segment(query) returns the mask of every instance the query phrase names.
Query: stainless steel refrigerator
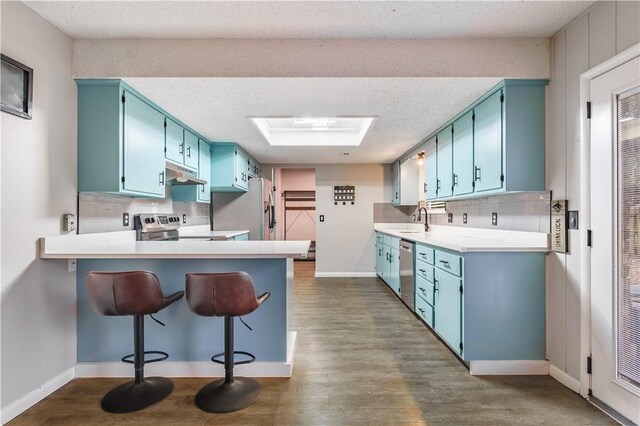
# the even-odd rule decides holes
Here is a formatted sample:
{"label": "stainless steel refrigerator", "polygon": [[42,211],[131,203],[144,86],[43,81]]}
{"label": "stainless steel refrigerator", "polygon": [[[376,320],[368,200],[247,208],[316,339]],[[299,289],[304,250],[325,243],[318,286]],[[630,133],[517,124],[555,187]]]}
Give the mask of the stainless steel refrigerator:
{"label": "stainless steel refrigerator", "polygon": [[213,230],[240,230],[249,229],[249,240],[270,240],[275,239],[275,206],[271,181],[263,178],[249,179],[247,193],[212,193],[212,208]]}

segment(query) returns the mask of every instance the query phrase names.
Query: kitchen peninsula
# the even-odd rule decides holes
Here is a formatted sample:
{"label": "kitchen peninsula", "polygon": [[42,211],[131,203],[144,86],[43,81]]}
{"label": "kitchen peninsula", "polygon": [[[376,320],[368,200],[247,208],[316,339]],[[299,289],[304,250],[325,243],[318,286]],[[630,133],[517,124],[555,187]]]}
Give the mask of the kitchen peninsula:
{"label": "kitchen peninsula", "polygon": [[[94,312],[87,297],[85,286],[86,273],[93,270],[108,271],[148,270],[156,274],[165,293],[184,290],[185,273],[245,271],[252,276],[258,294],[269,290],[271,298],[261,309],[244,318],[254,331],[239,325],[236,329],[236,348],[255,354],[258,362],[238,367],[238,374],[250,376],[291,376],[296,331],[292,329],[291,317],[293,281],[293,259],[306,257],[310,241],[213,241],[189,239],[174,241],[136,241],[134,231],[116,232],[47,237],[40,240],[40,257],[44,259],[77,259],[77,377],[129,376],[131,367],[119,362],[121,357],[132,352],[132,336],[131,319],[126,317],[105,317]],[[148,320],[145,329],[148,350],[160,350],[169,353],[169,361],[148,365],[148,373],[168,376],[218,376],[223,374],[222,367],[209,361],[212,355],[223,350],[223,318],[199,318],[191,312],[185,303],[177,303],[159,313],[157,317],[166,327]]]}

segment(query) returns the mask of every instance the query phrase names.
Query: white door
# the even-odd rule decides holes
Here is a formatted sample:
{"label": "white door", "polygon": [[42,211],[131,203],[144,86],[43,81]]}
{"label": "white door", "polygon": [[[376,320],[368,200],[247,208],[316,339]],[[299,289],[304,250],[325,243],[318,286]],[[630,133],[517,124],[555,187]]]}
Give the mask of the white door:
{"label": "white door", "polygon": [[637,424],[640,423],[640,57],[628,62],[590,81],[591,113],[591,205],[592,231],[591,268],[591,334],[592,368],[591,387],[593,396]]}

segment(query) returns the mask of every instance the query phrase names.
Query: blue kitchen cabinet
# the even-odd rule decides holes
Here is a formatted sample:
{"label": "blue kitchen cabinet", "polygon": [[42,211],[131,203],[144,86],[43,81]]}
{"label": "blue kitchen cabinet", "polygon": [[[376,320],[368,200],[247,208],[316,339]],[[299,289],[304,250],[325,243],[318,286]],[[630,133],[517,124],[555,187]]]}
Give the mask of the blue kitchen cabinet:
{"label": "blue kitchen cabinet", "polygon": [[165,197],[164,115],[129,86],[117,80],[78,80],[78,163],[78,192],[100,192],[125,195],[135,197]]}
{"label": "blue kitchen cabinet", "polygon": [[388,284],[391,289],[395,292],[398,297],[400,297],[400,254],[398,244],[396,244],[396,247],[389,247],[389,271]]}
{"label": "blue kitchen cabinet", "polygon": [[401,198],[401,184],[400,165],[400,161],[395,161],[397,162],[392,163],[391,167],[392,183],[392,201],[391,199],[393,205],[399,205]]}
{"label": "blue kitchen cabinet", "polygon": [[479,192],[495,190],[501,188],[504,178],[502,166],[503,149],[503,106],[504,98],[502,88],[484,100],[474,108],[475,118],[474,171],[475,191]]}
{"label": "blue kitchen cabinet", "polygon": [[209,183],[211,176],[211,149],[209,143],[199,138],[197,147],[198,157],[198,162],[197,166],[198,174],[198,178],[208,181],[207,185],[176,185],[172,186],[172,200],[182,202],[196,202],[209,203],[211,194]]}
{"label": "blue kitchen cabinet", "polygon": [[379,277],[385,280],[388,273],[388,266],[389,264],[387,260],[387,252],[385,247],[382,241],[382,234],[377,234],[381,238],[376,243],[376,272]]}
{"label": "blue kitchen cabinet", "polygon": [[182,165],[184,161],[184,128],[171,119],[166,119],[165,136],[165,155],[166,159],[175,163]]}
{"label": "blue kitchen cabinet", "polygon": [[246,192],[248,180],[248,157],[246,153],[234,143],[211,143],[211,190],[214,192]]}
{"label": "blue kitchen cabinet", "polygon": [[399,258],[400,254],[399,249],[399,238],[380,233],[376,233],[376,272],[396,295],[400,296],[400,265]]}
{"label": "blue kitchen cabinet", "polygon": [[262,176],[261,165],[256,159],[249,155],[248,158],[248,172],[249,178],[259,178]]}
{"label": "blue kitchen cabinet", "polygon": [[473,111],[469,111],[453,123],[453,195],[458,196],[470,194],[474,191],[474,179],[473,170],[474,156],[473,158],[474,140],[473,126],[474,120]]}
{"label": "blue kitchen cabinet", "polygon": [[437,150],[436,137],[434,136],[426,142],[425,149],[425,168],[424,172],[425,182],[424,184],[425,200],[434,200],[438,197],[437,186],[438,181],[437,168]]}
{"label": "blue kitchen cabinet", "polygon": [[460,355],[462,354],[461,324],[462,318],[462,280],[458,277],[443,271],[436,266],[434,279],[435,288],[435,313],[434,326],[435,330],[442,338],[454,351]]}
{"label": "blue kitchen cabinet", "polygon": [[249,239],[249,233],[242,233],[244,234],[240,234],[233,237],[232,240],[237,241],[248,241]]}
{"label": "blue kitchen cabinet", "polygon": [[198,152],[199,140],[198,136],[189,131],[185,129],[184,134],[184,165],[189,168],[194,169],[198,168],[199,161]]}
{"label": "blue kitchen cabinet", "polygon": [[453,170],[452,129],[452,125],[449,125],[437,134],[437,198],[447,198],[453,196]]}

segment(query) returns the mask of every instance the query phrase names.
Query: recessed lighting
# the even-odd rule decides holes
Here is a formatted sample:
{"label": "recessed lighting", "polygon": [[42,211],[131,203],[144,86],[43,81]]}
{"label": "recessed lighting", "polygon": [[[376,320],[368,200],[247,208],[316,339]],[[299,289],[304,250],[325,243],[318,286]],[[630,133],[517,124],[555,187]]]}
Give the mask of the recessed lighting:
{"label": "recessed lighting", "polygon": [[367,133],[376,117],[372,116],[338,116],[334,117],[326,116],[292,116],[288,117],[247,117],[271,146],[359,146]]}

